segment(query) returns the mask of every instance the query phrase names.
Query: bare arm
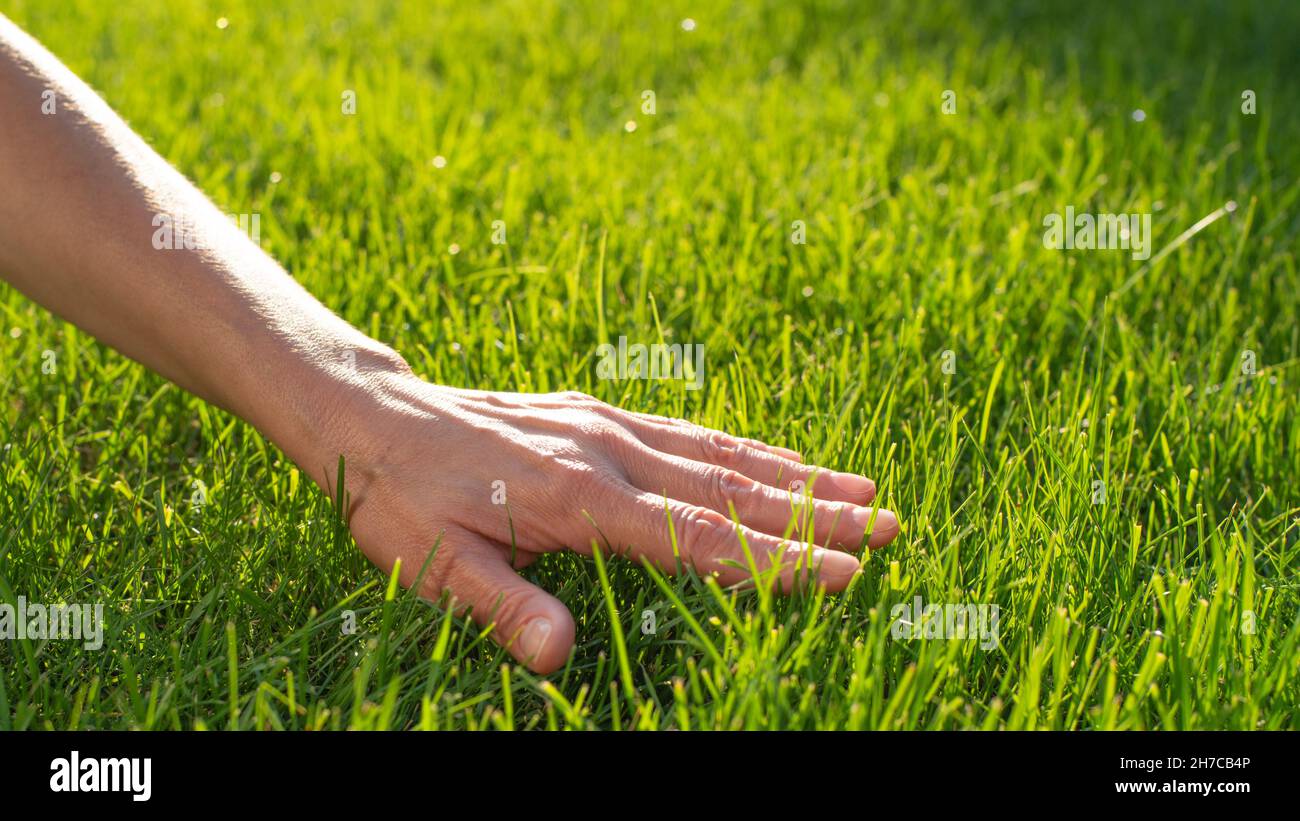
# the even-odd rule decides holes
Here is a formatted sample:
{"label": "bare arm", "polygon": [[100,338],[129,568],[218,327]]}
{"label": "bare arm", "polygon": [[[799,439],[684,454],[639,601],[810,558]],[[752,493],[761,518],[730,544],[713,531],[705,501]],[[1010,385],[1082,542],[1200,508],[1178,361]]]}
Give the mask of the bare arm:
{"label": "bare arm", "polygon": [[[590,554],[593,541],[672,571],[677,564],[664,510],[671,515],[682,560],[731,584],[748,579],[741,535],[762,568],[777,563],[786,590],[813,578],[832,590],[844,589],[860,565],[848,550],[882,546],[898,533],[894,514],[870,507],[876,488],[866,477],[805,466],[794,452],[674,420],[623,411],[579,394],[502,394],[434,386],[413,375],[401,356],[346,324],[305,291],[177,171],[160,158],[85,85],[37,43],[0,15],[0,275],[34,299],[139,362],[254,425],[319,483],[329,488],[329,469],[345,455],[353,536],[367,556],[386,571],[401,559],[400,581],[433,599],[449,594],[519,659],[541,673],[562,667],[574,643],[574,622],[564,605],[514,572],[543,552],[567,548]],[[797,482],[812,486],[814,530],[793,545],[782,537],[790,516],[789,486]],[[157,248],[160,214],[192,228],[198,249]],[[435,542],[439,547],[426,575],[416,578]]]}
{"label": "bare arm", "polygon": [[[181,175],[144,143],[93,91],[25,33],[0,16],[0,236],[0,272],[20,290],[108,344],[187,389],[245,418],[315,471],[330,455],[315,451],[321,386],[330,385],[330,393],[362,380],[356,371],[402,368],[401,357],[340,320],[304,290]],[[201,250],[155,248],[160,217],[191,228]]]}

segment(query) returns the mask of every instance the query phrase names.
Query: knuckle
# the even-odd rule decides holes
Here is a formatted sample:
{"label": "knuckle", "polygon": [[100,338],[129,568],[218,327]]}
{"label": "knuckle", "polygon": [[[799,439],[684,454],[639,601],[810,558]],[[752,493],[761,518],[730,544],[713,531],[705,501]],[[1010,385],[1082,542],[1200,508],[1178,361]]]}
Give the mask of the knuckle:
{"label": "knuckle", "polygon": [[622,425],[610,417],[600,412],[592,412],[579,425],[584,434],[607,452],[628,446],[638,440]]}
{"label": "knuckle", "polygon": [[728,519],[715,511],[696,506],[690,506],[679,516],[680,543],[684,557],[698,570],[710,570],[716,563],[730,554],[730,543],[733,538],[732,525]]}
{"label": "knuckle", "polygon": [[697,436],[704,459],[710,463],[724,467],[733,468],[740,464],[740,444],[731,437],[722,433],[710,431],[701,431]]}
{"label": "knuckle", "polygon": [[805,494],[812,495],[814,484],[820,480],[820,475],[802,469],[797,466],[790,466],[785,464],[777,463],[776,468],[776,486],[784,489],[791,493],[801,496]]}
{"label": "knuckle", "polygon": [[841,502],[827,502],[814,499],[811,505],[816,522],[821,526],[828,527],[836,524],[840,524],[848,521],[852,509],[851,505]]}
{"label": "knuckle", "polygon": [[470,615],[482,624],[493,620],[498,624],[512,624],[522,610],[526,597],[524,590],[511,588],[503,589],[489,588],[473,570],[462,551],[450,550],[444,559],[441,555],[436,561],[440,591],[448,609],[459,615]]}
{"label": "knuckle", "polygon": [[515,625],[520,623],[529,595],[525,589],[517,588],[510,588],[487,595],[481,605],[482,611],[481,618],[494,622],[496,626],[493,630],[494,635],[504,643],[513,640],[513,636],[503,629],[502,625]]}
{"label": "knuckle", "polygon": [[836,502],[814,502],[812,506],[812,531],[820,538],[835,533],[837,543],[843,543],[845,538],[852,538],[848,535],[853,529],[853,514],[854,508],[851,504]]}
{"label": "knuckle", "polygon": [[708,470],[706,476],[706,495],[713,507],[721,512],[727,512],[729,504],[734,504],[738,512],[749,495],[753,482],[733,469],[720,467],[713,467]]}

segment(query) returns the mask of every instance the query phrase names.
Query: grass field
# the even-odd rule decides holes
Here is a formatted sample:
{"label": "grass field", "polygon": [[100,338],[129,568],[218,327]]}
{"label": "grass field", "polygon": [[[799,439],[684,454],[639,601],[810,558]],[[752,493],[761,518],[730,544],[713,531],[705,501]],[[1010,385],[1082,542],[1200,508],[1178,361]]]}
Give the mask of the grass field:
{"label": "grass field", "polygon": [[[198,2],[0,0],[0,9],[46,44],[229,213],[259,213],[262,245],[328,306],[402,352],[421,376],[457,386],[521,391],[582,390],[624,408],[673,415],[800,450],[813,462],[873,476],[904,529],[844,595],[781,597],[552,553],[524,572],[563,599],[578,621],[578,648],[568,668],[542,681],[516,665],[475,627],[395,588],[352,547],[328,499],[250,427],[173,387],[5,288],[0,291],[0,601],[103,602],[104,648],[36,639],[0,641],[0,728],[1300,728],[1300,275],[1295,254],[1300,233],[1300,5],[1192,2],[1105,4],[934,2],[594,3]],[[618,339],[705,344],[704,385],[597,379],[596,347]],[[1044,216],[1075,212],[1151,214],[1151,254],[1044,247]],[[895,638],[890,614],[917,599],[998,607],[996,642]]]}

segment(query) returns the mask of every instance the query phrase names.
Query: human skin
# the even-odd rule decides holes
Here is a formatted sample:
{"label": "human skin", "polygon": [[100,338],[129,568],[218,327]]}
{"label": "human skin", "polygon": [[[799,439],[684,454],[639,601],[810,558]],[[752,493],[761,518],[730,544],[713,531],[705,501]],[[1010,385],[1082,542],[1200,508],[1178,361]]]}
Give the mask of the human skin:
{"label": "human skin", "polygon": [[[400,560],[399,582],[470,615],[521,662],[542,675],[564,666],[575,641],[574,619],[561,602],[516,573],[543,552],[570,549],[589,555],[595,547],[675,571],[680,563],[729,585],[751,580],[746,546],[759,570],[776,566],[781,590],[818,583],[833,593],[844,589],[861,566],[851,551],[884,546],[899,532],[895,514],[872,506],[876,485],[866,477],[808,466],[792,451],[671,419],[621,410],[578,393],[534,395],[458,389],[422,381],[396,352],[361,333],[317,301],[111,111],[106,103],[36,42],[0,15],[0,275],[31,298],[178,385],[248,421],[326,491],[333,494],[340,455],[344,458],[349,525],[358,547],[386,573]],[[156,215],[183,215],[199,245],[195,250],[155,248]],[[811,507],[812,531],[785,536],[804,503]],[[43,114],[49,91],[56,111]]]}

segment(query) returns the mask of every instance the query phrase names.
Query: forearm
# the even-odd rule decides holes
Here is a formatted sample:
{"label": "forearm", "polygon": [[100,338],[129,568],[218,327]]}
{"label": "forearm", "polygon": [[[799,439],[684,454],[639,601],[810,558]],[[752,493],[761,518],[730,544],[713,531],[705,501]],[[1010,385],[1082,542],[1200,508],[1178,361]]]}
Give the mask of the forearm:
{"label": "forearm", "polygon": [[[320,480],[320,468],[331,459],[323,425],[349,397],[365,395],[364,384],[376,375],[404,368],[401,358],[336,317],[293,280],[206,197],[143,142],[96,94],[32,39],[0,17],[0,274],[30,297],[167,378],[251,422]],[[197,247],[156,248],[160,217],[184,224]]]}

